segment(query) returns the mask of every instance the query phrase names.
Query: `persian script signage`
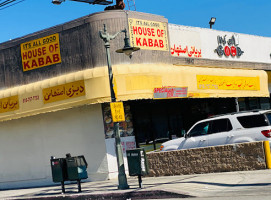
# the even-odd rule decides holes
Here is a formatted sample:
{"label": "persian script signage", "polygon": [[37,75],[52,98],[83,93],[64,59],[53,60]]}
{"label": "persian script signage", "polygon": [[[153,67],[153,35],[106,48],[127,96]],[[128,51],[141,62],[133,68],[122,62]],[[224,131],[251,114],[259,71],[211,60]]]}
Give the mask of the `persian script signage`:
{"label": "persian script signage", "polygon": [[12,96],[7,98],[0,99],[0,113],[10,112],[11,111],[18,110],[19,108],[19,99],[17,94],[16,96]]}
{"label": "persian script signage", "polygon": [[189,46],[191,47],[186,46],[182,48],[182,45],[175,45],[175,43],[173,47],[171,47],[171,53],[173,56],[177,56],[192,57],[200,58],[202,57],[201,53],[201,49],[198,49],[194,46]]}
{"label": "persian script signage", "polygon": [[43,100],[44,104],[69,99],[82,96],[85,96],[85,87],[83,79],[82,81],[78,81],[65,84],[57,86],[44,89],[43,90]]}
{"label": "persian script signage", "polygon": [[197,88],[199,89],[203,89],[222,90],[260,90],[260,78],[258,77],[247,77],[219,76],[201,75],[197,75]]}
{"label": "persian script signage", "polygon": [[129,18],[129,28],[131,43],[132,46],[136,47],[140,47],[141,49],[154,50],[168,51],[169,49],[168,45],[168,41],[167,24],[165,23],[153,21],[143,20],[139,19]]}
{"label": "persian script signage", "polygon": [[171,98],[176,98],[187,97],[187,89],[189,88],[185,87],[164,87],[160,88],[154,88],[154,99],[158,99]]}
{"label": "persian script signage", "polygon": [[21,49],[21,54],[23,69],[23,71],[27,71],[47,66],[52,65],[57,63],[61,63],[60,49],[59,38],[59,34],[54,34],[49,36],[27,42],[20,45]]}
{"label": "persian script signage", "polygon": [[191,30],[187,30],[187,27],[180,27],[174,26],[172,25],[169,32],[170,43],[170,47],[171,55],[179,57],[200,58],[202,57],[202,53],[201,40],[200,34],[196,31]]}

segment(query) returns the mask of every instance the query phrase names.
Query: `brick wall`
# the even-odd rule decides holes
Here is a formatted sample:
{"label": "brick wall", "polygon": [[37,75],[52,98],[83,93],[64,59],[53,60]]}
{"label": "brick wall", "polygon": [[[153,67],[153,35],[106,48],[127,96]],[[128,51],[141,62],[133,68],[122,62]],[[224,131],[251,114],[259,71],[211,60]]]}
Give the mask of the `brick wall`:
{"label": "brick wall", "polygon": [[192,149],[163,152],[148,153],[147,156],[149,167],[149,176],[163,176],[182,175],[186,174],[209,173],[217,172],[240,171],[266,169],[265,155],[264,150],[263,142],[254,142],[252,143],[245,143],[222,146],[209,147],[205,148]]}

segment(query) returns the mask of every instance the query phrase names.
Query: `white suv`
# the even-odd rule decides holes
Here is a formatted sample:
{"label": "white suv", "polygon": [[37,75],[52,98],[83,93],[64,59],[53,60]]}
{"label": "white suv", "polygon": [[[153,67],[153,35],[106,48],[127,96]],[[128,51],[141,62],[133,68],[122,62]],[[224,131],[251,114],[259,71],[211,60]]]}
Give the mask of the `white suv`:
{"label": "white suv", "polygon": [[160,150],[165,151],[194,148],[210,146],[224,145],[228,144],[248,142],[269,140],[271,142],[271,110],[267,110],[263,111],[251,111],[234,113],[217,116],[212,117],[198,122],[192,126],[188,132],[184,136],[184,137],[168,141],[162,144]]}

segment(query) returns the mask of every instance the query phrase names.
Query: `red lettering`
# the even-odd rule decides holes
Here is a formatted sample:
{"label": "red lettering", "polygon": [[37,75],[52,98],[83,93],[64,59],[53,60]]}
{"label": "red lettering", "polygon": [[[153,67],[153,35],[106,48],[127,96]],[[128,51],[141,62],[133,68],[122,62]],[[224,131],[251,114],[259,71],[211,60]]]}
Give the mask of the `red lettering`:
{"label": "red lettering", "polygon": [[32,53],[33,57],[37,57],[37,49],[33,49],[35,50],[32,50]]}
{"label": "red lettering", "polygon": [[39,58],[38,60],[39,66],[43,66],[44,64],[44,59],[43,58]]}
{"label": "red lettering", "polygon": [[140,27],[138,27],[138,34],[141,35],[142,35],[142,28]]}
{"label": "red lettering", "polygon": [[151,30],[152,29],[148,28],[148,36],[151,36]]}
{"label": "red lettering", "polygon": [[42,54],[42,49],[40,47],[38,50],[38,56],[41,56]]}
{"label": "red lettering", "polygon": [[134,36],[136,34],[138,34],[137,27],[134,27],[133,25],[133,32]]}
{"label": "red lettering", "polygon": [[164,34],[164,30],[161,30],[161,36],[162,38]]}
{"label": "red lettering", "polygon": [[29,63],[29,61],[25,62],[23,62],[23,67],[26,71],[27,68],[30,68]]}
{"label": "red lettering", "polygon": [[49,52],[52,52],[50,53],[54,52],[54,47],[55,46],[51,45],[49,47]]}
{"label": "red lettering", "polygon": [[157,36],[159,37],[163,37],[164,33],[164,30],[157,29]]}
{"label": "red lettering", "polygon": [[[155,32],[154,28],[147,28],[137,27],[133,26],[133,34],[136,35],[140,35],[151,36],[155,36]],[[55,46],[57,45],[57,48],[55,47],[55,50],[58,48],[58,44],[56,44]]]}
{"label": "red lettering", "polygon": [[[46,49],[45,47],[41,47],[43,48],[34,49],[27,52],[22,53],[22,59],[24,60],[33,58],[43,55],[47,54],[46,53]],[[55,48],[58,48],[58,46],[56,47],[52,46],[55,51]]]}
{"label": "red lettering", "polygon": [[159,40],[160,49],[161,48],[163,48],[164,47],[163,40]]}
{"label": "red lettering", "polygon": [[141,38],[136,38],[136,46],[142,46],[141,42]]}
{"label": "red lettering", "polygon": [[161,37],[161,34],[160,29],[157,29],[157,36],[160,37]]}
{"label": "red lettering", "polygon": [[147,42],[146,38],[143,38],[143,46],[148,46],[147,43]]}
{"label": "red lettering", "polygon": [[60,60],[59,54],[53,54],[53,62],[59,62]]}
{"label": "red lettering", "polygon": [[59,44],[57,42],[54,46],[56,52],[59,47]]}
{"label": "red lettering", "polygon": [[143,33],[146,37],[147,33],[147,28],[143,28]]}
{"label": "red lettering", "polygon": [[[54,54],[49,56],[43,57],[38,57],[35,59],[31,59],[33,60],[23,62],[23,67],[24,71],[29,70],[27,69],[38,68],[47,65],[60,62],[61,59],[59,54]],[[46,53],[46,48],[41,48],[37,49],[31,51],[33,52],[29,53],[27,51],[27,54],[31,55],[33,58],[37,56],[37,55],[41,55],[42,53]],[[54,50],[59,47],[57,46],[53,46],[51,47],[55,49]],[[24,57],[25,59],[29,59],[26,54]]]}
{"label": "red lettering", "polygon": [[24,52],[23,55],[23,60],[26,60],[27,58],[27,52]]}
{"label": "red lettering", "polygon": [[140,32],[139,30],[139,34],[142,35],[142,34],[146,36],[155,36],[154,33],[154,29],[146,28],[139,28]]}
{"label": "red lettering", "polygon": [[45,55],[46,53],[46,47],[42,47],[42,55]]}
{"label": "red lettering", "polygon": [[38,67],[36,60],[34,60],[36,59],[32,60],[32,69],[34,67]]}
{"label": "red lettering", "polygon": [[152,35],[151,33],[151,36],[155,36],[154,32],[154,28],[152,28],[151,31]]}
{"label": "red lettering", "polygon": [[149,47],[153,47],[153,43],[152,39],[149,38],[148,41]]}
{"label": "red lettering", "polygon": [[28,53],[28,58],[31,58],[32,56],[32,51],[28,51],[27,55]]}
{"label": "red lettering", "polygon": [[154,42],[154,47],[159,47],[159,45],[157,39],[155,39]]}
{"label": "red lettering", "polygon": [[54,47],[55,46],[51,45],[49,47],[49,51],[51,54],[54,50]]}
{"label": "red lettering", "polygon": [[48,57],[47,55],[45,64],[47,65],[48,63],[52,63],[52,61],[49,55]]}

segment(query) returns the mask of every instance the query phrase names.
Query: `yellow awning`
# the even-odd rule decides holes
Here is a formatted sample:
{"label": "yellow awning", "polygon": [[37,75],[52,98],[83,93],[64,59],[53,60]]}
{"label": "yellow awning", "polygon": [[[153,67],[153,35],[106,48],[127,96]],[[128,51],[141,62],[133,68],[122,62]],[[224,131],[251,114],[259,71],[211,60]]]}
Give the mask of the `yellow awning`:
{"label": "yellow awning", "polygon": [[[154,95],[154,88],[169,87],[188,87],[188,98],[230,97],[269,97],[267,75],[265,71],[257,70],[225,69],[217,68],[178,66],[163,64],[139,64],[137,65],[117,65],[113,67],[114,81],[118,101],[122,101],[138,99],[152,99]],[[0,121],[9,120],[32,115],[64,109],[80,105],[110,102],[110,93],[107,67],[98,67],[100,68],[89,69],[37,82],[34,83],[0,91]]]}
{"label": "yellow awning", "polygon": [[45,80],[0,91],[0,121],[3,121],[28,116],[65,109],[80,105],[89,104],[101,103],[110,101],[110,94],[107,67],[101,67],[77,72]]}
{"label": "yellow awning", "polygon": [[117,99],[123,101],[131,99],[153,98],[153,94],[154,88],[169,87],[188,87],[188,97],[193,98],[229,97],[269,97],[268,84],[268,80],[266,72],[261,70],[228,69],[216,68],[165,65],[131,65],[125,66],[123,65],[115,66],[113,74],[114,73],[117,85]]}

